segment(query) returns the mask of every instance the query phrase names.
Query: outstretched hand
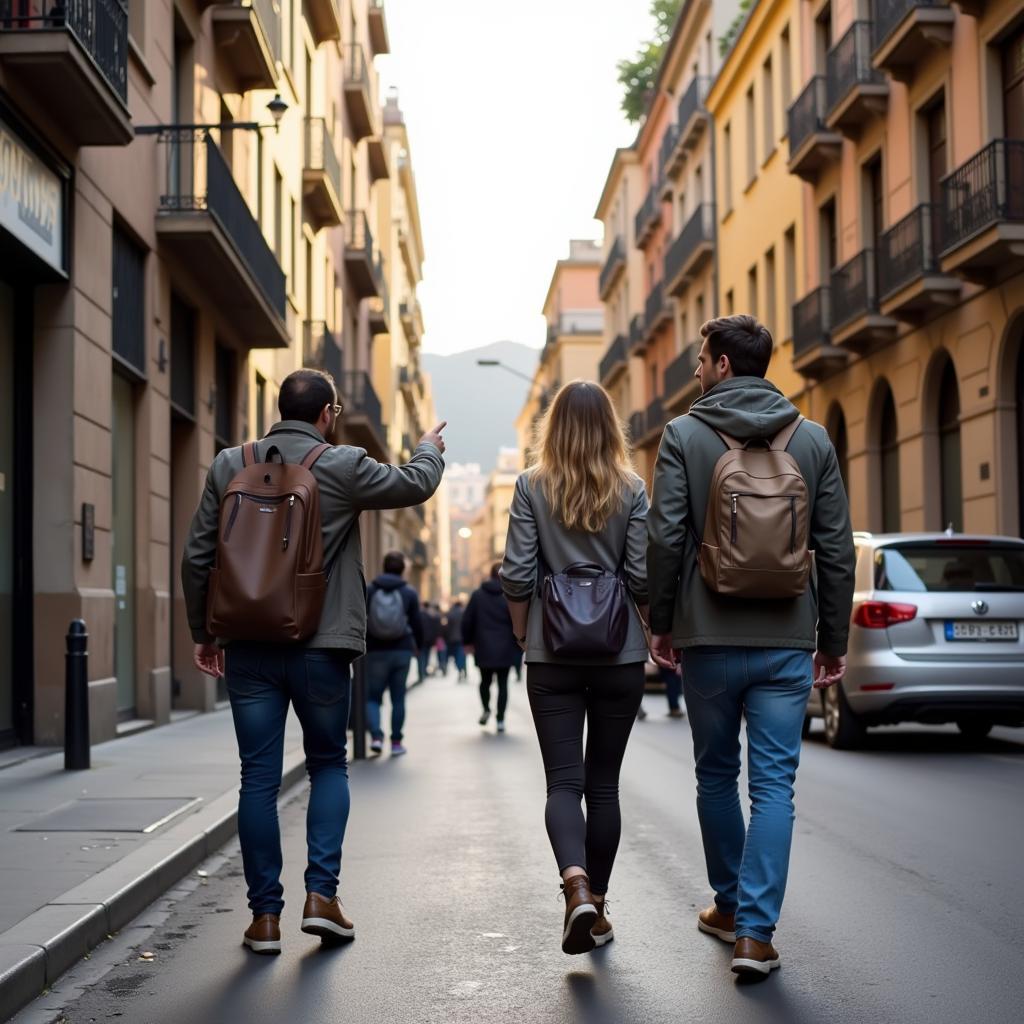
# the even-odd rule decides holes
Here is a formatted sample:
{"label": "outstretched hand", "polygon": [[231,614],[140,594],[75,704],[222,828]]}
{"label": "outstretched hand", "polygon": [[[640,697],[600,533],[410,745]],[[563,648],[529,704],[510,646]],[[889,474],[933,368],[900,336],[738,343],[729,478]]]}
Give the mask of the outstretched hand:
{"label": "outstretched hand", "polygon": [[431,430],[424,434],[419,443],[429,443],[438,449],[442,455],[445,453],[446,447],[442,434],[447,425],[447,421],[443,421]]}

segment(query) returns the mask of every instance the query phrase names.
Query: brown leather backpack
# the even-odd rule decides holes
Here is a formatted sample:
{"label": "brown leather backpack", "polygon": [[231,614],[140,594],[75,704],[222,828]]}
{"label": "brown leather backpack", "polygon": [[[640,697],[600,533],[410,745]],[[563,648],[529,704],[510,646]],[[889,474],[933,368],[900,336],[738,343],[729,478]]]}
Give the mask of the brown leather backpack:
{"label": "brown leather backpack", "polygon": [[786,450],[803,417],[799,416],[767,442],[755,440],[744,443],[717,431],[727,448],[717,462],[712,474],[703,536],[699,553],[699,570],[707,586],[719,594],[747,598],[793,598],[805,592],[812,560],[808,547],[809,502],[807,485],[795,460]]}
{"label": "brown leather backpack", "polygon": [[330,444],[316,444],[297,465],[285,463],[277,447],[271,445],[260,463],[254,442],[242,446],[243,469],[230,481],[221,502],[215,564],[210,574],[207,610],[207,631],[219,639],[271,642],[302,641],[317,632],[326,590],[318,483],[310,470]]}

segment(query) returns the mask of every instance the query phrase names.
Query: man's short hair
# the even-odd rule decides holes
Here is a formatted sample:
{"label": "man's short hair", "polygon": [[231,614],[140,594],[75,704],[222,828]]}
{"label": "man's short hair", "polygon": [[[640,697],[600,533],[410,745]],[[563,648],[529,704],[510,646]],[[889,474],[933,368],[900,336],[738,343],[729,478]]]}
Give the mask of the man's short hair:
{"label": "man's short hair", "polygon": [[386,554],[383,561],[383,569],[385,573],[402,576],[406,567],[406,561],[404,556],[401,552],[391,551]]}
{"label": "man's short hair", "polygon": [[306,369],[299,369],[288,375],[282,384],[279,395],[278,406],[282,419],[316,423],[326,405],[333,405],[337,399],[336,385],[331,375],[320,370]]}
{"label": "man's short hair", "polygon": [[706,321],[700,328],[700,335],[707,340],[711,356],[716,363],[723,354],[728,357],[733,374],[737,376],[751,376],[765,378],[773,350],[773,339],[767,328],[750,315],[737,314]]}
{"label": "man's short hair", "polygon": [[496,581],[499,577],[500,571],[502,563],[496,562],[491,566],[490,573],[490,578]]}

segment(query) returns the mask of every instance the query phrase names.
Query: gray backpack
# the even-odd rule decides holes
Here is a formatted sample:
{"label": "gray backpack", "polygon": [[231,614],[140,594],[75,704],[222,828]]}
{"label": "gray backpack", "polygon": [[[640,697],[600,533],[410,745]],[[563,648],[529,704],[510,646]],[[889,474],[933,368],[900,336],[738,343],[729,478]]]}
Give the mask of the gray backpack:
{"label": "gray backpack", "polygon": [[368,630],[371,636],[380,640],[398,640],[405,636],[408,631],[408,620],[401,588],[391,589],[376,588],[370,599],[368,614]]}

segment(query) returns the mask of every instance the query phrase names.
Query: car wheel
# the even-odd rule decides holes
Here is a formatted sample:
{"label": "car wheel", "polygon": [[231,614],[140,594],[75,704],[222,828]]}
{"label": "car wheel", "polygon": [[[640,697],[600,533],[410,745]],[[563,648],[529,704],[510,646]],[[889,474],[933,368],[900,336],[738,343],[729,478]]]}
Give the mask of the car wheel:
{"label": "car wheel", "polygon": [[837,683],[822,690],[822,707],[826,740],[832,749],[847,750],[855,749],[863,744],[865,733],[865,727],[850,708],[841,683]]}
{"label": "car wheel", "polygon": [[960,732],[965,739],[973,742],[979,742],[987,737],[995,724],[991,722],[983,720],[962,719],[957,721],[957,726]]}

